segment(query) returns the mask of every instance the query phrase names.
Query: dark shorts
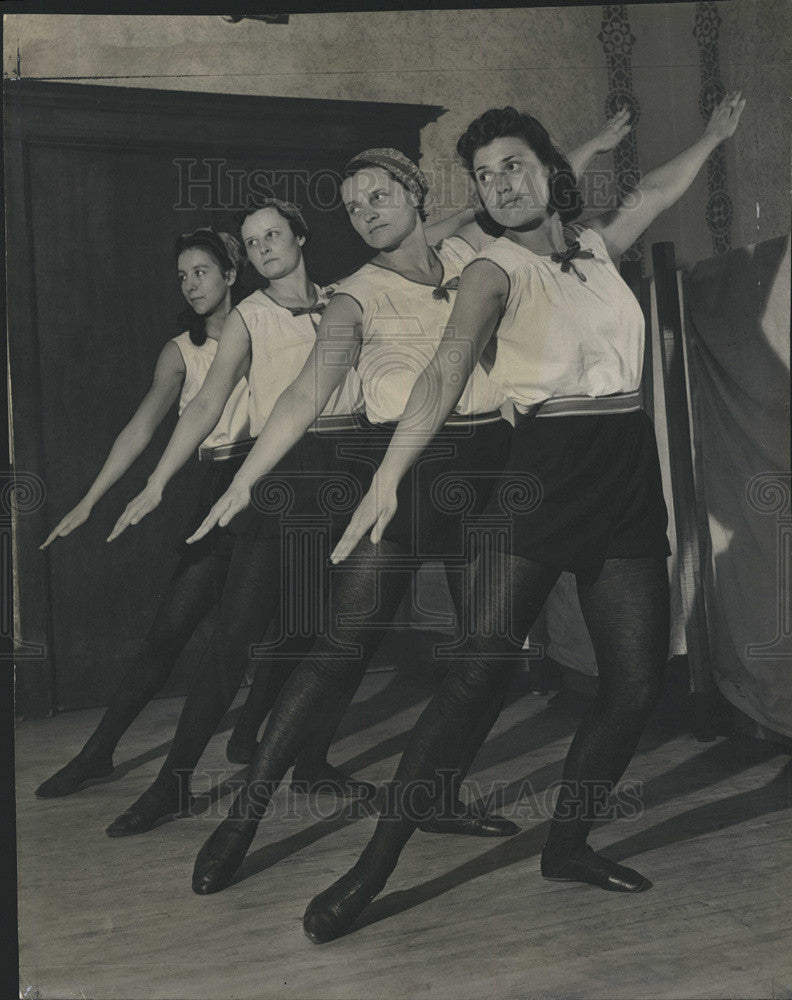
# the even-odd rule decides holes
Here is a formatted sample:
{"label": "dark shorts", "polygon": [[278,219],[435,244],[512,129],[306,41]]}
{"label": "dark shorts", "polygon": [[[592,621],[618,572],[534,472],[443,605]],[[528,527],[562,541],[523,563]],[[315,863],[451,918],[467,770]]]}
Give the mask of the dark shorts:
{"label": "dark shorts", "polygon": [[[404,478],[397,491],[398,506],[395,516],[383,532],[384,539],[397,543],[405,549],[405,554],[421,560],[442,559],[470,559],[470,534],[488,502],[508,459],[512,427],[506,420],[498,419],[491,422],[478,424],[474,422],[446,425],[427,447]],[[372,475],[380,464],[398,424],[373,424],[366,422],[359,448],[361,486],[368,490]]]}
{"label": "dark shorts", "polygon": [[254,485],[251,506],[238,514],[228,525],[228,530],[237,536],[279,537],[288,527],[309,529],[328,530],[333,541],[342,533],[367,489],[369,481],[354,454],[354,446],[360,438],[360,421],[356,420],[354,426],[339,431],[310,430],[272,471]]}
{"label": "dark shorts", "polygon": [[182,532],[177,548],[178,553],[182,556],[191,555],[198,559],[209,553],[229,559],[237,534],[232,529],[233,523],[225,528],[216,527],[196,543],[187,546],[186,539],[194,533],[205,519],[215,502],[224,494],[244,460],[245,455],[218,462],[205,462],[206,469],[199,487],[196,503],[191,516]]}
{"label": "dark shorts", "polygon": [[486,514],[493,522],[502,521],[506,543],[514,555],[576,574],[584,582],[593,582],[599,576],[605,559],[649,557],[666,558],[671,554],[666,532],[668,522],[653,424],[643,410],[624,413],[580,416],[529,417],[519,421],[513,432],[509,457],[498,487],[493,491]]}

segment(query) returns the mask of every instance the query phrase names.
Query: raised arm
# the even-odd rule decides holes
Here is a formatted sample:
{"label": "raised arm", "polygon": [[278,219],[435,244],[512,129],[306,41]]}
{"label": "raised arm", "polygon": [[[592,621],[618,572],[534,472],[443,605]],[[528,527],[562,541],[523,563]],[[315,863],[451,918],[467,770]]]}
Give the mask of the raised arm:
{"label": "raised arm", "polygon": [[162,349],[155,367],[151,386],[133,416],[116,438],[106,460],[96,478],[83,498],[55,527],[40,548],[45,549],[56,538],[66,536],[88,519],[95,505],[105,494],[130,468],[150,442],[156,429],[179,396],[186,372],[181,352],[176,344],[170,340]]}
{"label": "raised arm", "polygon": [[626,136],[630,129],[630,116],[628,108],[623,108],[609,119],[603,127],[593,136],[567,154],[567,158],[576,178],[580,178],[592,159],[596,156],[611,150]]}
{"label": "raised arm", "polygon": [[469,206],[443,219],[424,227],[426,240],[431,245],[436,245],[443,240],[451,236],[460,234],[464,228],[474,222],[474,209]]}
{"label": "raised arm", "polygon": [[[341,293],[333,296],[328,304],[317,332],[316,342],[299,375],[278,398],[255,444],[226,492],[215,504],[204,521],[187,541],[191,543],[202,537],[217,524],[224,527],[241,510],[249,505],[253,486],[257,480],[271,471],[293,446],[297,444],[325,408],[332,395],[356,362],[361,343],[363,314],[359,304],[348,295]],[[345,358],[344,363],[327,363],[328,356]]]}
{"label": "raised arm", "polygon": [[745,104],[739,91],[726,96],[716,108],[701,137],[689,147],[662,166],[646,174],[637,188],[630,195],[628,203],[589,221],[589,225],[601,234],[611,256],[616,260],[638,238],[660,213],[675,203],[687,190],[713,150],[723,141],[734,133]]}
{"label": "raised arm", "polygon": [[246,326],[240,314],[235,309],[229,316],[218,339],[217,352],[201,389],[184,410],[161,458],[151,475],[144,490],[129,503],[106,540],[113,541],[131,524],[136,524],[159,505],[165,486],[215,427],[234,388],[250,366],[250,341]]}
{"label": "raised arm", "polygon": [[476,260],[463,271],[451,316],[435,355],[414,384],[407,405],[381,464],[374,476],[370,489],[353,515],[349,525],[331,557],[334,564],[344,560],[354,549],[362,537],[371,529],[371,541],[376,544],[397,510],[396,490],[404,475],[454,410],[483,351],[495,330],[508,296],[508,278],[498,266],[487,260]]}

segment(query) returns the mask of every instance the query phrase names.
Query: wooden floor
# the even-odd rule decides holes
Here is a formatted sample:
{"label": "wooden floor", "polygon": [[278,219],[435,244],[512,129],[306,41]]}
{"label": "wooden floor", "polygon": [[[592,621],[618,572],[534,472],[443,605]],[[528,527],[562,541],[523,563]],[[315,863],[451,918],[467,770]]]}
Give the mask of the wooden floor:
{"label": "wooden floor", "polygon": [[[538,855],[547,829],[548,788],[560,775],[562,760],[581,709],[579,696],[541,697],[521,685],[515,693],[469,775],[473,794],[497,783],[499,810],[516,818],[524,832],[505,842],[415,834],[390,884],[359,929],[340,941],[317,948],[302,935],[301,919],[306,903],[352,864],[373,827],[373,819],[354,815],[328,799],[315,800],[312,811],[281,788],[276,815],[264,822],[238,882],[222,894],[200,899],[189,888],[194,856],[229,803],[225,779],[242,773],[223,760],[227,732],[216,735],[204,757],[195,790],[208,790],[203,813],[134,838],[113,841],[104,835],[105,826],[142,792],[157,772],[181,707],[178,699],[156,701],[145,712],[118,747],[116,779],[62,800],[38,801],[35,786],[77,751],[101,714],[94,709],[21,724],[16,732],[21,988],[22,997],[159,998],[572,998],[792,998],[792,862],[790,758],[744,740],[701,744],[685,733],[676,710],[659,713],[626,777],[643,783],[643,809],[636,818],[601,824],[591,838],[595,847],[649,875],[655,888],[633,897],[543,881],[538,874]],[[377,674],[368,676],[340,731],[330,759],[375,783],[391,777],[405,732],[419,713],[432,686],[414,676]]]}

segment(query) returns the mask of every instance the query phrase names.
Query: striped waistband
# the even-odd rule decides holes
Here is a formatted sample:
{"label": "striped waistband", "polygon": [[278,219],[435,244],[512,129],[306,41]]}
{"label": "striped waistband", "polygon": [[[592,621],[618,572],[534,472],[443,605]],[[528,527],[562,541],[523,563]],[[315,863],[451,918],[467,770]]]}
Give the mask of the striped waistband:
{"label": "striped waistband", "polygon": [[[498,410],[485,413],[467,415],[454,413],[448,417],[443,427],[475,427],[498,423],[504,419],[502,413]],[[398,427],[400,421],[389,421],[377,422],[367,421],[368,426],[375,429],[394,430]]]}
{"label": "striped waistband", "polygon": [[223,461],[238,457],[242,457],[248,454],[255,443],[256,438],[249,438],[223,445],[213,447],[201,446],[198,452],[199,461],[207,461],[216,462]]}
{"label": "striped waistband", "polygon": [[309,433],[335,433],[345,431],[359,429],[362,425],[362,414],[358,413],[351,413],[349,414],[325,415],[320,416],[309,429]]}
{"label": "striped waistband", "polygon": [[624,413],[641,409],[640,389],[629,393],[619,393],[599,397],[577,396],[553,397],[529,409],[523,416],[547,417],[576,415],[580,416]]}
{"label": "striped waistband", "polygon": [[[199,460],[217,462],[247,455],[255,444],[256,438],[250,438],[224,445],[199,448]],[[357,414],[340,414],[336,415],[321,415],[309,429],[308,433],[335,433],[359,428],[361,424],[361,416]]]}
{"label": "striped waistband", "polygon": [[504,419],[500,410],[496,410],[483,413],[466,415],[462,414],[452,413],[446,421],[445,426],[453,426],[457,425],[470,426],[470,425],[477,426],[488,424],[495,423]]}

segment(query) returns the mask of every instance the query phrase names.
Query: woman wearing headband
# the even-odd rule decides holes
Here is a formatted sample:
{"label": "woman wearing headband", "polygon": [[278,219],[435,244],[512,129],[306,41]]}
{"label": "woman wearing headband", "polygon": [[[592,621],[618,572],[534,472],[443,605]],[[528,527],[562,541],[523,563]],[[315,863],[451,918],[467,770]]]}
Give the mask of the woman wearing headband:
{"label": "woman wearing headband", "polygon": [[[552,880],[584,882],[614,892],[639,892],[651,886],[645,877],[594,852],[586,841],[604,789],[612,789],[626,768],[661,689],[668,644],[667,520],[652,422],[639,408],[638,392],[643,352],[643,315],[613,263],[663,210],[683,195],[714,148],[734,132],[745,102],[733,93],[716,108],[702,138],[668,163],[646,175],[627,207],[621,207],[573,228],[583,202],[562,158],[538,121],[511,108],[491,110],[470,124],[457,145],[489,216],[505,233],[465,269],[451,318],[435,357],[416,382],[402,420],[370,490],[332,558],[341,561],[372,528],[372,542],[384,537],[401,500],[398,484],[453,409],[469,371],[485,350],[491,350],[493,379],[514,402],[519,414],[504,478],[529,474],[537,485],[531,504],[512,513],[511,543],[493,553],[492,573],[479,564],[474,579],[473,656],[454,666],[415,726],[395,777],[401,790],[420,789],[446,768],[466,768],[473,740],[481,740],[497,717],[514,670],[515,635],[520,646],[561,571],[575,572],[581,605],[597,656],[600,690],[573,739],[541,861],[542,876]],[[386,882],[416,824],[404,803],[398,816],[382,819],[355,867],[311,902],[303,919],[306,934],[318,944],[344,934]],[[502,515],[503,491],[493,494],[489,513]],[[459,352],[459,340],[474,346],[470,355]],[[505,612],[511,630],[496,627]]]}
{"label": "woman wearing headband", "polygon": [[[466,554],[465,522],[483,509],[491,486],[506,458],[510,428],[498,413],[504,396],[494,389],[482,367],[474,367],[436,448],[402,490],[402,511],[378,547],[362,540],[352,565],[333,579],[334,611],[347,621],[317,641],[311,655],[295,669],[272,711],[243,788],[230,807],[229,814],[198,855],[193,878],[193,890],[204,895],[227,887],[248,849],[275,789],[329,709],[340,719],[410,582],[402,567],[430,559],[444,560],[452,596],[461,622],[460,585]],[[475,252],[463,238],[451,237],[434,249],[427,241],[424,227],[427,180],[408,158],[395,149],[371,149],[353,158],[345,169],[342,196],[353,228],[377,253],[373,260],[337,286],[318,329],[316,344],[298,378],[278,399],[247,461],[194,537],[195,541],[216,524],[226,524],[250,503],[252,486],[280,462],[319,413],[349,369],[356,366],[362,385],[367,420],[357,450],[363,457],[367,477],[386,450],[418,373],[432,354],[449,316],[461,270]],[[458,786],[450,780],[442,791],[445,809],[423,829],[493,837],[513,834],[519,828],[502,818],[467,813],[458,801]],[[347,658],[329,655],[338,643],[357,652]],[[466,502],[459,504],[459,473],[472,473],[461,485]],[[335,368],[322,362],[329,355],[341,360]],[[373,609],[361,622],[360,609]],[[619,119],[615,132],[627,125]]]}
{"label": "woman wearing headband", "polygon": [[[158,357],[151,386],[131,420],[118,435],[103,466],[84,498],[55,527],[41,547],[69,534],[87,520],[97,502],[124,475],[149,444],[158,426],[177,399],[180,414],[199,392],[217,350],[218,336],[233,306],[239,301],[237,277],[245,256],[235,237],[204,228],[177,238],[174,253],[182,293],[189,304],[178,319],[184,332],[168,341]],[[233,537],[226,528],[208,535],[199,546],[180,545],[180,559],[157,609],[153,623],[135,659],[116,690],[98,726],[78,755],[35,791],[40,798],[66,796],[113,773],[113,752],[124,733],[149,701],[162,687],[195,629],[214,604],[225,580]],[[199,446],[200,459],[207,466],[193,520],[197,524],[229,484],[249,448],[248,386],[242,377],[234,385],[218,420]]]}

